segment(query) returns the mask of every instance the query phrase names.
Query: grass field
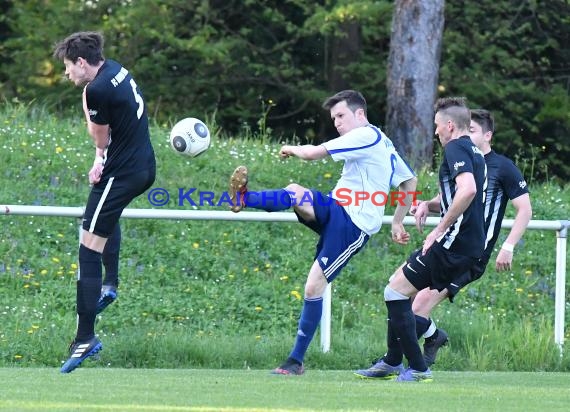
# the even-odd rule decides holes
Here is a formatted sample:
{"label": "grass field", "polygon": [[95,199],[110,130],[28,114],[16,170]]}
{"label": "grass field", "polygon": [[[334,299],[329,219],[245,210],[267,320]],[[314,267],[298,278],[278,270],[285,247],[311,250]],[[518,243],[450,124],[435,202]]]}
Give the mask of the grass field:
{"label": "grass field", "polygon": [[426,411],[567,411],[570,398],[570,373],[435,372],[433,383],[398,383],[391,381],[363,380],[354,377],[350,371],[328,371],[310,370],[302,377],[271,376],[266,370],[156,369],[125,369],[85,368],[68,375],[61,375],[56,368],[1,368],[0,373],[0,409],[13,412],[22,411],[265,411],[410,411],[415,409]]}
{"label": "grass field", "polygon": [[[182,369],[181,376],[195,376],[194,369],[217,369],[216,376],[226,376],[224,370],[268,370],[280,364],[290,351],[295,338],[306,275],[314,257],[316,237],[310,230],[297,223],[124,219],[123,227],[120,298],[98,318],[96,330],[104,345],[100,362],[84,365],[75,374],[89,375],[99,368],[108,378],[87,380],[106,386],[111,367],[122,377],[110,392],[115,393],[130,376],[125,378],[119,370]],[[550,231],[529,230],[517,245],[511,272],[497,273],[491,263],[484,277],[461,293],[453,304],[443,303],[432,315],[438,325],[450,333],[450,343],[438,357],[436,371],[519,372],[570,372],[570,353],[561,354],[553,339],[556,235]],[[17,382],[18,369],[8,369],[4,387],[32,391],[50,385],[39,378],[44,374],[57,383],[75,381],[54,373],[68,355],[67,348],[75,330],[75,281],[77,274],[78,221],[69,218],[37,216],[0,216],[0,367],[38,367],[38,381]],[[81,116],[63,120],[36,106],[6,105],[0,111],[0,160],[0,205],[83,206],[89,190],[86,175],[92,161],[93,147]],[[424,236],[411,227],[412,241],[406,247],[393,244],[386,226],[345,269],[333,286],[331,352],[323,354],[315,340],[305,357],[309,375],[300,382],[309,382],[320,371],[344,370],[341,381],[349,385],[350,370],[363,366],[385,351],[386,310],[383,300],[383,288],[396,267],[422,242]],[[236,165],[245,164],[250,168],[252,189],[279,188],[293,181],[327,192],[333,188],[342,166],[330,160],[306,163],[297,159],[281,160],[277,155],[280,144],[269,136],[228,136],[215,132],[212,147],[203,156],[191,160],[174,154],[167,141],[169,125],[153,125],[152,132],[158,167],[154,188],[166,188],[173,196],[166,208],[176,210],[228,210],[218,206],[195,207],[175,199],[179,189],[220,193],[227,188],[227,178]],[[536,182],[530,177],[534,219],[567,219],[570,215],[570,186],[554,181]],[[428,199],[437,191],[437,170],[419,170],[419,188]],[[139,197],[129,208],[150,208],[147,195]],[[320,397],[330,379],[326,374],[316,398]],[[58,401],[63,397],[55,390],[46,393]],[[9,395],[10,402],[29,398]],[[185,382],[187,388],[201,383]],[[361,406],[374,409],[375,402]],[[570,329],[566,328],[566,340],[570,340]],[[166,392],[162,399],[175,399]],[[301,407],[283,402],[280,406]],[[504,229],[499,244],[507,237]],[[506,216],[513,218],[512,206]],[[26,374],[36,376],[34,368]]]}

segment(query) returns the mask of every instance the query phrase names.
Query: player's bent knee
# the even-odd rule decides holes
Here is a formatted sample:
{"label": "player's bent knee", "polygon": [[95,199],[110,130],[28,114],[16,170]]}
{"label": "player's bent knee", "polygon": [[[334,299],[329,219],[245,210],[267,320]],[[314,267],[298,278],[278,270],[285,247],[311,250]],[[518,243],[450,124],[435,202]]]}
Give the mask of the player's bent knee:
{"label": "player's bent knee", "polygon": [[286,189],[285,190],[291,194],[298,201],[302,199],[307,199],[307,196],[311,196],[309,197],[312,198],[312,194],[309,190],[299,184],[293,183],[284,188]]}
{"label": "player's bent knee", "polygon": [[323,296],[326,288],[326,283],[323,285],[319,285],[315,284],[307,285],[305,286],[304,295],[305,298],[310,299],[319,298]]}
{"label": "player's bent knee", "polygon": [[387,301],[404,300],[409,299],[409,297],[393,289],[389,286],[386,286],[384,292],[384,297],[385,301]]}
{"label": "player's bent knee", "polygon": [[292,183],[285,187],[286,192],[287,191],[293,193],[301,192],[305,189],[300,185],[295,183]]}

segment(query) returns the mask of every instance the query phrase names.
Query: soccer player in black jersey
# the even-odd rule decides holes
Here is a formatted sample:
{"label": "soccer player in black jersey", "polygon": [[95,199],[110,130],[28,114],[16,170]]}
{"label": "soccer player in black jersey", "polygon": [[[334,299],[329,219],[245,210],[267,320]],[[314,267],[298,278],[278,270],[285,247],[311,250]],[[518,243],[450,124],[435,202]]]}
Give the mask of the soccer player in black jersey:
{"label": "soccer player in black jersey", "polygon": [[[485,209],[485,222],[486,244],[484,254],[473,267],[451,283],[442,291],[425,289],[418,293],[413,302],[413,310],[416,315],[416,322],[418,337],[424,336],[424,357],[428,366],[434,363],[439,348],[447,343],[447,333],[441,329],[437,329],[434,322],[429,318],[434,307],[447,298],[451,301],[464,286],[482,277],[498,239],[508,200],[510,200],[516,211],[513,225],[498,253],[495,263],[496,271],[511,270],[514,247],[522,237],[532,216],[532,209],[527,184],[521,172],[510,159],[493,151],[491,147],[491,142],[494,132],[494,120],[492,114],[486,110],[477,109],[471,111],[470,137],[473,142],[484,154],[487,167],[487,183]],[[432,200],[420,203],[414,212],[419,230],[430,211],[439,212],[439,195]]]}
{"label": "soccer player in black jersey", "polygon": [[[427,287],[442,291],[455,279],[471,268],[482,255],[485,247],[484,216],[484,202],[486,182],[486,168],[483,154],[469,139],[470,113],[463,98],[446,98],[437,100],[435,108],[435,131],[444,149],[443,158],[439,171],[441,222],[427,235],[422,248],[412,253],[405,263],[396,270],[385,289],[384,296],[388,312],[387,342],[388,352],[370,368],[356,372],[357,376],[390,379],[396,377],[398,381],[432,381],[432,374],[423,357],[416,333],[416,322],[412,307],[411,297]],[[404,356],[408,359],[408,368],[404,368],[402,361]]]}
{"label": "soccer player in black jersey", "polygon": [[[82,98],[88,132],[95,144],[95,153],[93,165],[89,172],[89,181],[92,187],[85,207],[79,251],[79,268],[77,284],[77,330],[75,338],[70,346],[70,356],[61,369],[61,373],[69,373],[79,366],[82,361],[100,351],[103,345],[95,335],[94,327],[97,312],[104,309],[105,302],[99,302],[102,293],[117,286],[116,272],[109,281],[113,283],[102,289],[102,260],[108,272],[116,269],[120,244],[119,219],[123,211],[131,201],[149,188],[155,180],[156,167],[154,153],[150,138],[146,107],[141,91],[128,71],[117,62],[103,57],[103,36],[97,32],[76,32],[55,45],[53,56],[64,62],[66,75],[76,86],[84,86]],[[109,238],[113,239],[112,249],[105,246]],[[105,258],[101,259],[106,248]]]}
{"label": "soccer player in black jersey", "polygon": [[[500,271],[511,270],[514,247],[522,237],[532,216],[532,208],[527,184],[521,172],[510,159],[493,151],[491,144],[495,129],[494,119],[490,111],[479,109],[471,110],[470,137],[473,142],[483,153],[487,167],[487,183],[485,206],[485,222],[486,246],[482,257],[472,268],[453,281],[442,292],[427,288],[421,291],[415,296],[412,307],[416,320],[416,330],[418,338],[424,337],[424,358],[428,367],[434,363],[439,349],[447,343],[448,337],[444,330],[437,328],[430,316],[433,309],[447,298],[451,301],[463,287],[480,278],[484,273],[498,239],[507,204],[510,199],[516,212],[512,227],[500,249],[495,260],[495,270]],[[440,202],[439,195],[428,201],[424,201],[412,207],[411,212],[415,215],[417,228],[422,232],[425,219],[429,213],[440,213]],[[362,377],[375,378],[377,373],[372,368],[355,372]]]}

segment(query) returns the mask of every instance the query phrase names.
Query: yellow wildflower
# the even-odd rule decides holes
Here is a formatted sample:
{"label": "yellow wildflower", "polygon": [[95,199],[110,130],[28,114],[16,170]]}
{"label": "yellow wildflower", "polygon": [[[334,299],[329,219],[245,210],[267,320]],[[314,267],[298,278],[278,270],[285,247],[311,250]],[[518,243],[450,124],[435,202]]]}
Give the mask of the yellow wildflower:
{"label": "yellow wildflower", "polygon": [[294,290],[289,293],[294,297],[295,297],[295,299],[299,300],[301,299],[301,295],[300,294],[297,290]]}

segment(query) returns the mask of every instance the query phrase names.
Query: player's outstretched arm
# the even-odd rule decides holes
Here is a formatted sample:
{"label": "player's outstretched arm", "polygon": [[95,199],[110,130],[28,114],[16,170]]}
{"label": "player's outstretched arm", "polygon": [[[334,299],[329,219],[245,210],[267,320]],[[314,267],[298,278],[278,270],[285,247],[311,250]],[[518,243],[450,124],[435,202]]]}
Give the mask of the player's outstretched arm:
{"label": "player's outstretched arm", "polygon": [[477,189],[475,179],[473,174],[469,172],[462,172],[455,179],[457,189],[456,190],[453,200],[448,210],[439,223],[427,236],[423,244],[422,254],[425,254],[426,252],[437,239],[444,235],[449,228],[469,206],[477,194]]}
{"label": "player's outstretched arm", "polygon": [[516,211],[514,222],[507,238],[500,249],[496,259],[496,270],[501,271],[510,270],[512,266],[513,252],[514,245],[516,245],[522,237],[532,217],[532,210],[529,193],[526,193],[512,200],[512,203]]}
{"label": "player's outstretched arm", "polygon": [[406,244],[410,241],[410,236],[403,226],[403,221],[411,207],[416,197],[417,177],[413,177],[399,184],[398,188],[400,192],[406,194],[406,197],[400,198],[397,203],[392,222],[391,235],[392,233],[392,240],[400,244]]}
{"label": "player's outstretched arm", "polygon": [[419,201],[415,206],[413,205],[410,209],[410,213],[415,217],[416,223],[416,227],[421,234],[427,218],[430,213],[440,213],[440,193],[430,200],[426,201]]}
{"label": "player's outstretched arm", "polygon": [[300,158],[304,160],[317,160],[322,159],[330,155],[329,154],[325,147],[321,145],[316,146],[314,145],[301,145],[297,146],[291,145],[285,145],[281,148],[279,153],[280,157],[285,158],[292,156]]}

